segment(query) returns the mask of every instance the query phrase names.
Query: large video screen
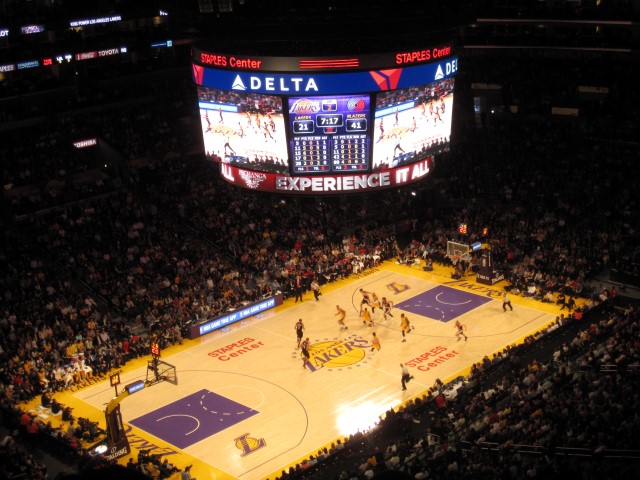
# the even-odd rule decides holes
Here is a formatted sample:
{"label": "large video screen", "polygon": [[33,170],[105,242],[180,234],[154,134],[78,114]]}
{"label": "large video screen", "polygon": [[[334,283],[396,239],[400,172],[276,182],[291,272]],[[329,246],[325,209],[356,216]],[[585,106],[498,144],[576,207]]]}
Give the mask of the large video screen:
{"label": "large video screen", "polygon": [[289,168],[285,129],[281,97],[241,92],[225,91],[199,86],[198,97],[205,152],[210,158],[235,166],[252,170],[275,173],[287,173]]}
{"label": "large video screen", "polygon": [[[298,59],[299,69],[295,72],[295,60],[287,57],[263,57],[245,59],[243,70],[221,60],[232,58],[237,65],[238,58],[218,55],[201,54],[200,59],[215,64],[214,68],[193,63],[193,71],[197,89],[205,152],[212,159],[219,162],[221,175],[229,182],[244,188],[284,193],[329,194],[376,190],[409,184],[427,176],[434,164],[434,157],[450,147],[455,79],[459,60],[450,54],[450,49],[433,48],[430,62],[414,65],[411,55],[406,66],[364,70],[327,71],[327,63],[315,63],[309,69],[305,59]],[[339,65],[339,60],[326,60],[333,66]]]}
{"label": "large video screen", "polygon": [[451,134],[454,80],[450,78],[425,85],[384,92],[376,95],[374,141],[372,165],[373,170],[395,168],[412,163],[428,155],[439,153],[448,147]]}

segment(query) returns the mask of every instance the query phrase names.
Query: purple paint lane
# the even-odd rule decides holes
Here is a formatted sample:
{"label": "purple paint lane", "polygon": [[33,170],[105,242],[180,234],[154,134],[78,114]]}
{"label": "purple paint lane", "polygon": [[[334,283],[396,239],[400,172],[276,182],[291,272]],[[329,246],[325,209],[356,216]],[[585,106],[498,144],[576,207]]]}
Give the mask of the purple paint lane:
{"label": "purple paint lane", "polygon": [[157,409],[129,422],[133,425],[179,448],[184,449],[196,443],[243,421],[259,413],[255,410],[211,391],[203,389]]}
{"label": "purple paint lane", "polygon": [[446,323],[459,317],[474,309],[491,301],[489,298],[440,285],[421,293],[409,299],[395,305],[396,308]]}

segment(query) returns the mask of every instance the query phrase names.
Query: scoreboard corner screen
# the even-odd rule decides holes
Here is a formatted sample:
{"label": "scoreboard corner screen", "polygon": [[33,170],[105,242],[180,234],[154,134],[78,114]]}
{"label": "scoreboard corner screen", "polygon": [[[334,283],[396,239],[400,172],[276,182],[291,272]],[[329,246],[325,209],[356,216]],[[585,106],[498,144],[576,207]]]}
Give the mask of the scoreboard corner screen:
{"label": "scoreboard corner screen", "polygon": [[411,53],[394,53],[344,58],[259,57],[245,58],[194,50],[193,76],[196,83],[205,154],[219,163],[222,176],[227,181],[243,188],[281,193],[312,194],[336,194],[383,189],[415,182],[427,175],[433,165],[433,157],[448,148],[450,142],[455,75],[459,65],[449,46],[440,46]]}

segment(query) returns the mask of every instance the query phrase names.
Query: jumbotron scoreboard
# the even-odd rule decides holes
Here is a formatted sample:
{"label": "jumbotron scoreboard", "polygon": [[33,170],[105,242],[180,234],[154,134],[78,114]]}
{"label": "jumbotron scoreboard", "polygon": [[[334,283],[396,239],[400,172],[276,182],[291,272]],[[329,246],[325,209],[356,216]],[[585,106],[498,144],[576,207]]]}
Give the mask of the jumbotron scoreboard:
{"label": "jumbotron scoreboard", "polygon": [[410,51],[339,57],[275,57],[245,56],[193,48],[193,74],[197,89],[205,154],[217,163],[224,180],[244,188],[291,194],[337,194],[375,190],[400,186],[421,180],[433,169],[435,157],[449,148],[453,110],[454,80],[459,62],[451,46],[445,44]]}

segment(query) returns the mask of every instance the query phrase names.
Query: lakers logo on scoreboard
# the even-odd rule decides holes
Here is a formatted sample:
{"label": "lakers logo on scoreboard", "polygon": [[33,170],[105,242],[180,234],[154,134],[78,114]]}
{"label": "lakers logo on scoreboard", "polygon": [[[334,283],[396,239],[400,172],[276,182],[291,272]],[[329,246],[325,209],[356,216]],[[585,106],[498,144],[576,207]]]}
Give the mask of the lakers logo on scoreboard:
{"label": "lakers logo on scoreboard", "polygon": [[391,291],[395,294],[398,294],[407,290],[410,289],[409,285],[405,284],[401,284],[397,282],[393,282],[391,283],[386,285],[386,288]]}
{"label": "lakers logo on scoreboard", "polygon": [[292,105],[290,109],[290,113],[302,114],[305,113],[317,113],[321,108],[319,101],[314,101],[307,99],[302,98],[295,101]]}
{"label": "lakers logo on scoreboard", "polygon": [[249,432],[242,435],[234,439],[234,443],[236,447],[242,451],[241,456],[243,457],[252,453],[266,446],[266,442],[263,438],[259,438],[251,437]]}

